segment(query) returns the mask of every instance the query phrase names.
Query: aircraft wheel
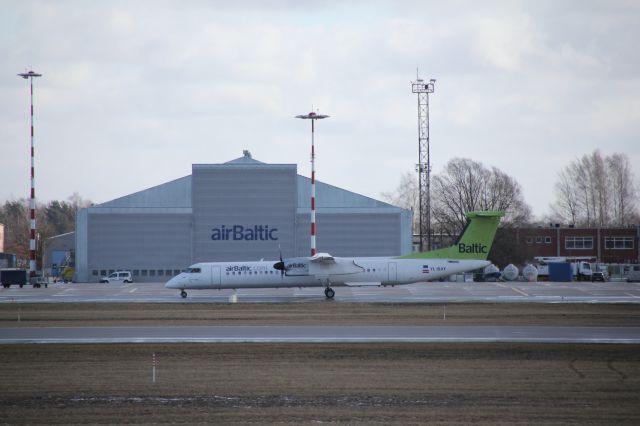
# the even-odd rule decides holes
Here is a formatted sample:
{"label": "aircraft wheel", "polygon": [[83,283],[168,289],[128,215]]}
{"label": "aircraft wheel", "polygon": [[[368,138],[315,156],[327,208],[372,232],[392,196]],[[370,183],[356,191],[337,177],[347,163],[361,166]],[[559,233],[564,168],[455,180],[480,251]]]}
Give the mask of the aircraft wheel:
{"label": "aircraft wheel", "polygon": [[335,295],[335,291],[330,287],[327,287],[324,292],[325,292],[325,296],[329,299],[333,299]]}
{"label": "aircraft wheel", "polygon": [[182,298],[186,298],[187,296],[187,292],[183,290],[182,290],[180,294]]}

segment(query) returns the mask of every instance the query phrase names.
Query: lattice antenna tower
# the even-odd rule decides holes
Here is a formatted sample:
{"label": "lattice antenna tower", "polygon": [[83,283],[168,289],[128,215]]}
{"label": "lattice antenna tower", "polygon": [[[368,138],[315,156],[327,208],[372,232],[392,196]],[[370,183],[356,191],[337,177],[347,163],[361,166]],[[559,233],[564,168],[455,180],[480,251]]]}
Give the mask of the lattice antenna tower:
{"label": "lattice antenna tower", "polygon": [[412,89],[412,93],[416,93],[418,98],[418,162],[416,166],[419,180],[419,228],[418,232],[421,252],[432,248],[431,239],[432,234],[431,229],[430,174],[431,169],[430,164],[429,123],[429,94],[434,92],[435,79],[431,79],[427,84],[419,76],[418,70],[415,81],[411,83]]}

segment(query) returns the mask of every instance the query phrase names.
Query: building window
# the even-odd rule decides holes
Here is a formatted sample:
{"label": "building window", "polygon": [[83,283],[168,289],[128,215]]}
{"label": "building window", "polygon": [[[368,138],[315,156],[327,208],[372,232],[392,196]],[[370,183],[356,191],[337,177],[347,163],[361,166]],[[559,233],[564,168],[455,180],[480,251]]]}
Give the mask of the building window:
{"label": "building window", "polygon": [[151,276],[155,276],[155,272],[157,271],[154,270],[149,270],[149,275]]}
{"label": "building window", "polygon": [[565,240],[565,249],[593,249],[593,237],[568,236]]}
{"label": "building window", "polygon": [[526,243],[529,244],[533,244],[533,238],[531,237],[526,237]]}
{"label": "building window", "polygon": [[139,270],[135,269],[134,269],[132,273],[134,277],[135,275],[136,277],[139,276]]}
{"label": "building window", "polygon": [[93,276],[97,276],[98,274],[98,270],[93,270],[92,273]]}
{"label": "building window", "polygon": [[101,276],[105,276],[107,275],[106,270],[101,270],[100,273]]}
{"label": "building window", "polygon": [[146,270],[141,270],[141,276],[145,277],[147,276],[147,272],[149,271]]}
{"label": "building window", "polygon": [[175,269],[174,271],[174,275],[176,276],[180,274],[182,272],[178,269]]}
{"label": "building window", "polygon": [[164,276],[164,270],[158,270],[158,276]]}
{"label": "building window", "polygon": [[551,237],[547,236],[544,241],[545,241],[545,244],[551,244],[552,241]]}
{"label": "building window", "polygon": [[171,276],[172,274],[172,270],[167,269],[166,272],[166,276]]}
{"label": "building window", "polygon": [[634,249],[634,237],[605,237],[605,249]]}
{"label": "building window", "polygon": [[537,236],[536,238],[536,242],[537,244],[541,244],[543,240],[541,236]]}

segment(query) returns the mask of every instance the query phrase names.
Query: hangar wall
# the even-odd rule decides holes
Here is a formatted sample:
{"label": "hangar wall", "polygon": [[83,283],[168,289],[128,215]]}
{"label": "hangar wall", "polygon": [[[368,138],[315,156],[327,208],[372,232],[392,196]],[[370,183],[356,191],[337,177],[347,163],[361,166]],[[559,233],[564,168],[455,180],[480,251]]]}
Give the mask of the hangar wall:
{"label": "hangar wall", "polygon": [[[193,164],[192,175],[79,211],[76,227],[76,280],[82,282],[96,282],[100,276],[119,269],[131,270],[136,281],[164,281],[181,269],[197,261],[217,261],[278,259],[280,249],[285,257],[310,255],[310,179],[297,175],[296,164],[266,164],[255,160],[247,155],[223,164]],[[316,182],[317,198],[317,250],[337,256],[391,256],[405,254],[411,252],[411,212],[328,184]]]}

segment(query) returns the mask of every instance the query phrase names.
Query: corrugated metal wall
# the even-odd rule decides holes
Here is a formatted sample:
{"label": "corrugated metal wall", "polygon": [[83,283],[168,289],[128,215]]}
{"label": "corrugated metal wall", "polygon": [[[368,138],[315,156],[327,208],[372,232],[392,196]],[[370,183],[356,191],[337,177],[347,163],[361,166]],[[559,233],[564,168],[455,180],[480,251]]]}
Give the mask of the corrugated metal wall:
{"label": "corrugated metal wall", "polygon": [[146,213],[94,213],[89,216],[88,225],[88,272],[92,281],[98,278],[93,272],[113,269],[138,270],[154,270],[153,276],[157,275],[157,270],[182,269],[191,262],[191,239],[192,219],[190,214]]}
{"label": "corrugated metal wall", "polygon": [[[338,212],[330,213],[319,210],[317,214],[317,248],[319,252],[327,252],[334,256],[352,256],[356,257],[369,256],[392,256],[402,254],[400,233],[401,225],[401,216],[396,212],[383,213],[361,212]],[[310,221],[309,214],[302,213],[298,215],[296,232],[297,242],[297,256],[308,256],[310,252]]]}
{"label": "corrugated metal wall", "polygon": [[[194,165],[192,177],[192,201],[194,220],[194,261],[216,261],[278,259],[280,246],[284,256],[292,256],[294,244],[295,215],[297,204],[296,177],[296,165],[237,164],[227,165]],[[257,229],[259,235],[253,235]]]}

